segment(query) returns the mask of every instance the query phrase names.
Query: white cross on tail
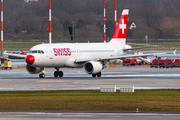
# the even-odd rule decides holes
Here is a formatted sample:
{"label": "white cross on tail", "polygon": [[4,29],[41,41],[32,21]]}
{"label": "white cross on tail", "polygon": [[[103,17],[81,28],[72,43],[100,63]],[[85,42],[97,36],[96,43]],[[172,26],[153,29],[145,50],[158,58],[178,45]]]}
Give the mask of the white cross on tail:
{"label": "white cross on tail", "polygon": [[126,29],[126,24],[124,24],[124,19],[122,19],[122,24],[120,24],[119,28],[122,29],[122,34],[124,34],[124,30]]}

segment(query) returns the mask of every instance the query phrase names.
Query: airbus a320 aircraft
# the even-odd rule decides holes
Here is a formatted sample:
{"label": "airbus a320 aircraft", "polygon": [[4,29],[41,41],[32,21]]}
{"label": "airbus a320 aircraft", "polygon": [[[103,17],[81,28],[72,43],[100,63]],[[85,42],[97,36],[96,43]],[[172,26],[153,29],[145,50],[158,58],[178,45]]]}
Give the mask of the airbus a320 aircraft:
{"label": "airbus a320 aircraft", "polygon": [[58,69],[65,67],[75,68],[79,67],[83,67],[86,73],[90,74],[94,77],[101,77],[101,72],[104,68],[105,64],[110,60],[117,59],[122,59],[130,57],[140,57],[152,55],[152,54],[131,55],[125,56],[124,53],[125,51],[133,49],[130,45],[126,45],[126,39],[127,27],[129,10],[128,9],[124,9],[121,16],[117,27],[111,40],[107,43],[72,43],[64,44],[60,43],[52,44],[40,44],[35,46],[31,48],[27,56],[24,55],[27,64],[26,68],[29,73],[32,74],[39,74],[40,79],[45,77],[44,68],[47,67],[53,67],[57,70],[54,73],[54,77],[63,77],[63,72]]}

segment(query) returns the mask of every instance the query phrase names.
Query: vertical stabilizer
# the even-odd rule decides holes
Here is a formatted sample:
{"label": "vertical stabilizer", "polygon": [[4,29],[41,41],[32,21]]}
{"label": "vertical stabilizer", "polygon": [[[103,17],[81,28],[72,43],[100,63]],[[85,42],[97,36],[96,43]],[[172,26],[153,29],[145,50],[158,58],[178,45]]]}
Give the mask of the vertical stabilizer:
{"label": "vertical stabilizer", "polygon": [[127,28],[128,21],[129,9],[124,9],[121,15],[120,19],[116,28],[113,36],[110,42],[108,43],[117,44],[121,43],[122,44],[126,44],[126,40]]}

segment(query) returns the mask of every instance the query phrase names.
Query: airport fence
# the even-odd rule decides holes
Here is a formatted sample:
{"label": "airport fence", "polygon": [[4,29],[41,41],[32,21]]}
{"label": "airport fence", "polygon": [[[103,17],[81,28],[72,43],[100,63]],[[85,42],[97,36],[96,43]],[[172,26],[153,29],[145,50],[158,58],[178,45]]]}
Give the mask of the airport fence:
{"label": "airport fence", "polygon": [[[172,50],[176,49],[179,50],[180,48],[180,39],[149,39],[147,45],[146,42],[144,39],[127,39],[127,44],[129,44],[129,42],[132,47],[145,47],[147,46],[151,48],[145,48],[148,50]],[[43,39],[37,40],[39,39],[33,39],[35,40],[17,41],[4,41],[4,49],[7,50],[15,49],[22,50],[28,50],[32,47],[37,44],[46,43],[50,42],[47,40],[49,39]],[[104,41],[98,38],[92,38],[94,37],[88,38],[84,38],[78,37],[80,38],[76,38],[74,41],[74,43],[100,43],[104,42]],[[73,41],[72,41],[68,38],[64,39],[60,38],[61,39],[53,39],[52,42],[55,43],[72,43]],[[111,39],[107,39],[107,43],[109,40]]]}

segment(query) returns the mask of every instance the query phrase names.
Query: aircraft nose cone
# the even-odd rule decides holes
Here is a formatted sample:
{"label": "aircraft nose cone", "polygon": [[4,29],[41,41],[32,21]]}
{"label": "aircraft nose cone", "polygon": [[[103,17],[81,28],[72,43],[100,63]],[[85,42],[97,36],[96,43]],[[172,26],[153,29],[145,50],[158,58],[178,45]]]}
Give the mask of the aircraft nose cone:
{"label": "aircraft nose cone", "polygon": [[26,63],[27,63],[31,65],[34,63],[35,59],[36,58],[32,55],[27,55],[26,58]]}

